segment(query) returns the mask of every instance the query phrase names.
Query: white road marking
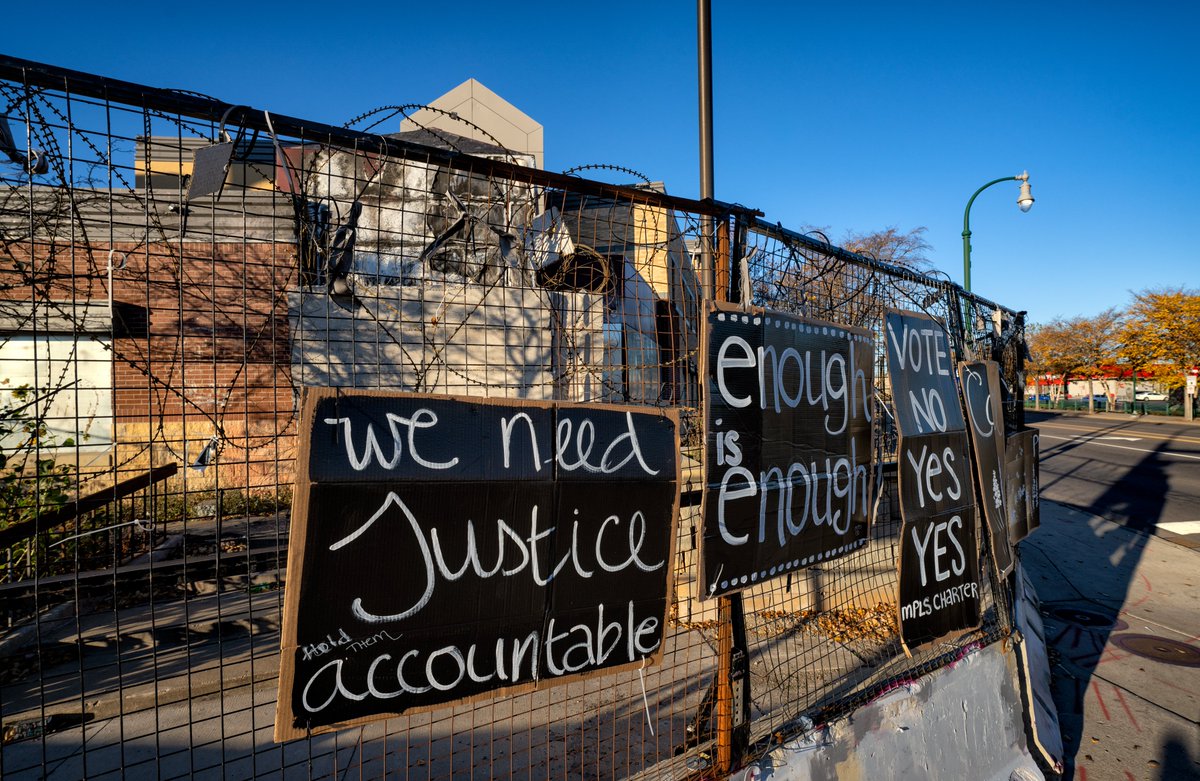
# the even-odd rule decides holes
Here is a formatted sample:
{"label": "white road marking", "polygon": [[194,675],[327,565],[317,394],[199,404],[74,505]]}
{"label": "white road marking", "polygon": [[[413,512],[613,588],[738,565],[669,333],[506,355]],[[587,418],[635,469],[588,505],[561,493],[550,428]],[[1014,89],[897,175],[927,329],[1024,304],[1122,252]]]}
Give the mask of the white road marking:
{"label": "white road marking", "polygon": [[1159,523],[1155,525],[1157,529],[1183,535],[1190,534],[1200,534],[1200,521],[1183,521],[1181,522],[1175,522]]}
{"label": "white road marking", "polygon": [[1135,437],[1111,436],[1103,436],[1101,437],[1097,437],[1094,439],[1101,440],[1107,440],[1128,441],[1133,442],[1140,441],[1141,438]]}
{"label": "white road marking", "polygon": [[1097,446],[1114,448],[1146,453],[1154,453],[1165,456],[1172,456],[1196,460],[1200,460],[1200,455],[1177,453],[1170,451],[1161,451],[1143,448],[1137,448],[1126,446],[1106,443],[1096,438],[1076,437],[1062,437],[1045,434],[1044,433],[1039,436],[1044,439],[1054,439],[1058,440],[1096,444]]}
{"label": "white road marking", "polygon": [[[1142,431],[1129,431],[1139,435],[1139,438],[1155,440],[1162,440],[1187,443],[1200,443],[1200,438],[1180,434],[1164,435]],[[1033,425],[1040,429],[1045,428],[1063,429],[1087,432],[1096,432],[1097,428],[1071,425],[1055,421],[1043,421]],[[1151,425],[1163,425],[1155,423]]]}

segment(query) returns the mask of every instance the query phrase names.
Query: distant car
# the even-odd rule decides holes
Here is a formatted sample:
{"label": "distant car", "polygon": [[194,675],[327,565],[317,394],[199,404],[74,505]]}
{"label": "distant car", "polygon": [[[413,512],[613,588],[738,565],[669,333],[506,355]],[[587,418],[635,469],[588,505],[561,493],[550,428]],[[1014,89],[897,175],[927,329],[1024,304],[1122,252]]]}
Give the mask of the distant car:
{"label": "distant car", "polygon": [[1138,391],[1134,397],[1136,401],[1166,401],[1168,398],[1167,394],[1153,391]]}

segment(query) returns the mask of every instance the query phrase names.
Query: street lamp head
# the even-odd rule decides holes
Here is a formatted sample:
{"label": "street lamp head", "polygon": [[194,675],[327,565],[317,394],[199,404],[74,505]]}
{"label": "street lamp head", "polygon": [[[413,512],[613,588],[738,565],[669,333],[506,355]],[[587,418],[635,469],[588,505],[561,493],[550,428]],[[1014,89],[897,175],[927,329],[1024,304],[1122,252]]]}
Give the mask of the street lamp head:
{"label": "street lamp head", "polygon": [[1021,182],[1021,186],[1017,203],[1022,212],[1026,212],[1031,208],[1034,201],[1030,189],[1028,172],[1024,171],[1018,176],[1004,176],[988,182],[976,190],[968,200],[964,212],[962,237],[963,241],[964,273],[963,289],[967,292],[971,292],[970,258],[971,250],[970,209],[978,195],[988,188],[1001,183],[1015,180]]}
{"label": "street lamp head", "polygon": [[1022,213],[1028,212],[1034,203],[1034,199],[1031,193],[1031,188],[1028,180],[1029,176],[1026,170],[1019,176],[1014,178],[1021,182],[1017,204]]}

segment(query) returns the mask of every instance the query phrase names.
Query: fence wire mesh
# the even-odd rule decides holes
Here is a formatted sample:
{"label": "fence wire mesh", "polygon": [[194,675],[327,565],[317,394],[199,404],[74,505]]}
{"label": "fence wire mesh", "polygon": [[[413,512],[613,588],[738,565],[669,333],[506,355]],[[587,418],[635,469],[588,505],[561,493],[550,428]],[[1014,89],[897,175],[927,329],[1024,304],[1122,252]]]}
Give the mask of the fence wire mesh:
{"label": "fence wire mesh", "polygon": [[[750,701],[749,757],[1008,633],[1010,606],[984,555],[983,626],[963,638],[904,655],[896,631],[896,562],[899,519],[881,318],[888,306],[926,311],[950,324],[955,356],[998,359],[1012,396],[1005,409],[1010,431],[1020,426],[1023,326],[1020,316],[932,276],[837,249],[821,237],[791,232],[741,209],[672,198],[651,182],[621,187],[541,170],[468,124],[458,133],[428,128],[374,136],[409,106],[363,115],[369,133],[279,117],[183,92],[150,89],[0,58],[0,184],[0,776],[7,778],[377,778],[617,778],[702,776],[715,762],[719,613],[716,601],[700,601],[696,578],[703,463],[701,324],[706,299],[739,301],[868,329],[876,336],[878,499],[870,544],[854,553],[753,588],[743,598]],[[662,665],[524,694],[459,705],[276,745],[272,740],[299,399],[304,388],[332,386],[513,398],[669,406],[681,412],[683,467],[674,590]],[[715,285],[701,283],[710,261]]]}

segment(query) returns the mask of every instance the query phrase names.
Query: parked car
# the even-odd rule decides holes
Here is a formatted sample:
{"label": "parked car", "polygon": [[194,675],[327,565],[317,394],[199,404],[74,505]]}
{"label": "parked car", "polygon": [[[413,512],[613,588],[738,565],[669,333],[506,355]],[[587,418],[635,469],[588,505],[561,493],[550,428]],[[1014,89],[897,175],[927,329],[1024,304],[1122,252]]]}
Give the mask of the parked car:
{"label": "parked car", "polygon": [[1137,391],[1134,397],[1136,401],[1166,401],[1168,398],[1167,394],[1154,391]]}

